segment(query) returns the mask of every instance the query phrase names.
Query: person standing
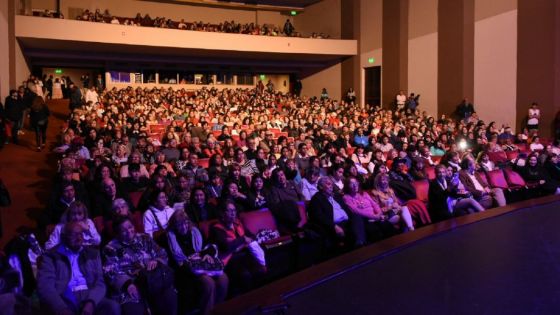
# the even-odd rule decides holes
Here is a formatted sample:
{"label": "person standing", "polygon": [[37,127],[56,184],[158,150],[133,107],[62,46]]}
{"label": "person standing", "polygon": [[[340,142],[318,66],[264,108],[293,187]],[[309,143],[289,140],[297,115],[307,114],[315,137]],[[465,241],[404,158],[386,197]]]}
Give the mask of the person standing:
{"label": "person standing", "polygon": [[82,94],[80,89],[72,83],[71,82],[69,86],[70,106],[70,110],[72,111],[77,108],[81,107],[82,103]]}
{"label": "person standing", "polygon": [[527,128],[530,132],[534,134],[538,132],[540,115],[540,110],[538,107],[538,103],[535,102],[534,101],[528,111],[528,115]]}
{"label": "person standing", "polygon": [[396,94],[395,102],[396,100],[397,109],[398,111],[402,111],[404,108],[405,104],[407,100],[407,97],[404,91],[402,89],[397,96]]}
{"label": "person standing", "polygon": [[50,114],[48,107],[44,99],[40,96],[36,96],[33,101],[30,112],[30,122],[31,126],[35,132],[36,138],[37,151],[41,151],[45,147],[46,139],[46,133],[48,125],[48,117]]}
{"label": "person standing", "polygon": [[465,97],[462,102],[458,105],[457,112],[459,116],[460,119],[468,120],[475,111],[474,106],[473,104],[469,102],[468,98]]}
{"label": "person standing", "polygon": [[285,35],[288,36],[292,36],[293,33],[295,29],[293,25],[291,23],[289,19],[287,19],[284,25],[283,30]]}
{"label": "person standing", "polygon": [[5,103],[5,117],[8,123],[6,128],[11,128],[12,141],[15,145],[19,143],[18,136],[18,132],[20,129],[20,125],[19,123],[22,119],[25,108],[23,101],[23,99],[18,96],[18,90],[11,90],[10,95],[6,98]]}

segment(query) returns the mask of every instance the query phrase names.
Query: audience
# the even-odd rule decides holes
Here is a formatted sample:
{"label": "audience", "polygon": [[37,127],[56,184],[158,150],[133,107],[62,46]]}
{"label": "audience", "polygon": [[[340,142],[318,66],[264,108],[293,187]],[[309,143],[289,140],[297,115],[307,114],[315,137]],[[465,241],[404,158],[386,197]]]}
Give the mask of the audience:
{"label": "audience", "polygon": [[[390,110],[330,99],[327,92],[322,98],[310,98],[281,93],[263,84],[263,88],[231,89],[202,88],[195,91],[133,88],[98,90],[97,99],[73,103],[70,117],[60,133],[60,144],[54,151],[60,155],[60,178],[53,182],[50,200],[41,220],[43,228],[50,224],[53,231],[46,246],[51,252],[64,245],[66,226],[79,226],[80,235],[70,232],[84,250],[107,243],[106,236],[115,236],[103,250],[110,297],[121,305],[123,314],[141,313],[147,308],[156,313],[176,313],[177,298],[172,284],[162,282],[160,290],[151,295],[143,278],[148,271],[167,267],[167,254],[153,240],[164,241],[178,278],[193,283],[195,302],[201,313],[207,313],[228,294],[232,296],[261,285],[272,265],[266,262],[263,243],[238,219],[237,213],[257,210],[270,211],[282,237],[304,237],[320,247],[324,258],[404,232],[414,233],[418,227],[457,216],[505,205],[510,195],[505,189],[490,187],[485,175],[493,171],[510,168],[518,172],[528,184],[535,184],[546,194],[558,193],[560,175],[559,146],[535,135],[513,136],[510,128],[498,129],[495,123],[487,125],[477,116],[468,100],[462,103],[460,120],[428,116],[417,103],[414,111],[403,105],[402,109]],[[185,263],[192,254],[212,257],[212,241],[217,247],[216,257],[226,265],[221,274],[193,273]],[[70,284],[57,284],[56,289],[40,287],[39,298],[53,311],[62,311],[68,304],[53,304]],[[74,312],[107,305],[86,302],[72,306]],[[435,171],[436,178],[429,183],[426,197],[417,191],[417,183],[427,183]],[[519,153],[511,162],[493,157],[505,151]],[[67,246],[56,255],[80,255],[85,250],[74,251]],[[100,22],[108,16],[101,12],[90,13],[93,20]],[[138,16],[132,23],[155,22],[149,17]],[[41,266],[38,277],[43,280],[47,271]],[[159,27],[172,24],[156,18]],[[92,223],[95,217],[104,224],[97,227]],[[189,291],[180,283],[179,295]],[[82,302],[86,292],[74,296]],[[89,275],[83,275],[79,281],[90,281]],[[107,231],[113,222],[113,232]]]}

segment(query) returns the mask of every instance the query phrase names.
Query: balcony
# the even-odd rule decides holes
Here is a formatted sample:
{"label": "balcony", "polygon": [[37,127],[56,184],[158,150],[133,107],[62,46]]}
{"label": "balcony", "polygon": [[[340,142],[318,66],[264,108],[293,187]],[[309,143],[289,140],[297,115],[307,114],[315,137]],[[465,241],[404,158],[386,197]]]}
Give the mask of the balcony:
{"label": "balcony", "polygon": [[24,55],[31,64],[40,66],[95,67],[131,69],[140,67],[165,69],[190,68],[225,68],[240,69],[247,71],[276,73],[298,73],[305,77],[357,54],[357,41],[352,40],[275,37],[180,30],[129,26],[27,16],[16,16],[15,33]]}

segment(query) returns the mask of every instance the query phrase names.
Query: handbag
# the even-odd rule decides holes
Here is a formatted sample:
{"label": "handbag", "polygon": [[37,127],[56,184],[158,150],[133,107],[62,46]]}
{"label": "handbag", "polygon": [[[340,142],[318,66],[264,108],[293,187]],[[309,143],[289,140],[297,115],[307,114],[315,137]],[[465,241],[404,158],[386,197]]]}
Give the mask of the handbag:
{"label": "handbag", "polygon": [[209,276],[219,276],[223,274],[224,267],[223,263],[218,256],[218,250],[215,244],[208,244],[200,253],[195,253],[187,257],[186,264],[192,273],[196,275],[201,275],[205,274]]}
{"label": "handbag", "polygon": [[153,270],[149,271],[145,269],[140,272],[138,280],[140,282],[140,286],[144,288],[147,294],[151,296],[156,295],[169,288],[173,287],[174,281],[174,271],[167,265],[162,263],[158,263],[157,267]]}

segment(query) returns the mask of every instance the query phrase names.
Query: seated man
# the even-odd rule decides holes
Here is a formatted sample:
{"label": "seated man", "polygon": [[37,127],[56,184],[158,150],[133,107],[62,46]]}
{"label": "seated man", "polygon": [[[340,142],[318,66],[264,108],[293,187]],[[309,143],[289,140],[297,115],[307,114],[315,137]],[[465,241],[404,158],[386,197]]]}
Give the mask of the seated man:
{"label": "seated man", "polygon": [[347,247],[364,244],[366,240],[357,238],[357,228],[351,225],[357,221],[352,222],[351,217],[353,215],[342,198],[334,195],[333,182],[329,177],[322,177],[318,183],[318,192],[312,198],[308,207],[309,225],[313,229],[321,236],[324,241],[324,245],[327,250],[335,246],[339,241],[343,241]]}
{"label": "seated man", "polygon": [[124,194],[127,195],[133,192],[137,192],[145,190],[149,184],[149,179],[142,175],[140,168],[140,164],[136,163],[131,163],[128,168],[129,174],[130,172],[130,177],[127,177],[122,180],[122,184],[121,186]]}
{"label": "seated man", "polygon": [[490,188],[486,182],[480,179],[480,177],[475,172],[476,165],[472,159],[465,158],[461,163],[462,170],[459,173],[459,178],[466,190],[470,192],[476,201],[477,200],[486,210],[492,207],[494,203],[499,207],[507,205],[502,188]]}
{"label": "seated man", "polygon": [[105,297],[106,292],[100,255],[97,249],[83,246],[83,226],[78,222],[72,222],[65,225],[62,232],[62,243],[44,254],[39,262],[37,277],[37,292],[43,309],[49,313],[58,314],[120,314],[120,306],[115,302]]}

